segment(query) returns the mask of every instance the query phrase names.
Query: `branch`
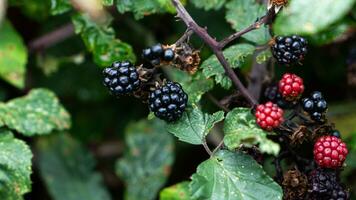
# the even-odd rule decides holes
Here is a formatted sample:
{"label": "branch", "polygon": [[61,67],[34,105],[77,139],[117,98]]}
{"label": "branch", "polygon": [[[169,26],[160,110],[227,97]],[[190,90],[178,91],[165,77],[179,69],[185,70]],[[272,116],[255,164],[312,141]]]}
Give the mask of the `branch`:
{"label": "branch", "polygon": [[219,43],[207,33],[206,29],[203,28],[198,25],[193,19],[184,7],[179,0],[171,0],[176,9],[178,14],[176,15],[186,24],[187,28],[191,30],[196,34],[208,45],[215,55],[224,69],[227,76],[230,78],[234,85],[249,102],[252,107],[253,107],[258,104],[257,103],[256,99],[252,97],[248,91],[239,79],[224,56],[220,47]]}
{"label": "branch", "polygon": [[68,24],[62,26],[57,29],[46,34],[29,42],[28,47],[30,52],[33,52],[43,50],[56,44],[74,35],[74,27],[72,23],[68,23]]}
{"label": "branch", "polygon": [[225,112],[229,112],[230,110],[224,105],[219,102],[212,94],[208,92],[207,95],[207,96],[212,102],[213,103],[218,107],[224,111]]}
{"label": "branch", "polygon": [[224,39],[219,43],[219,47],[222,49],[228,45],[230,43],[239,38],[243,35],[251,31],[258,29],[263,25],[265,24],[269,24],[271,20],[274,16],[275,15],[274,8],[270,8],[272,9],[269,9],[266,15],[262,17],[254,23],[249,26],[246,28],[231,35]]}

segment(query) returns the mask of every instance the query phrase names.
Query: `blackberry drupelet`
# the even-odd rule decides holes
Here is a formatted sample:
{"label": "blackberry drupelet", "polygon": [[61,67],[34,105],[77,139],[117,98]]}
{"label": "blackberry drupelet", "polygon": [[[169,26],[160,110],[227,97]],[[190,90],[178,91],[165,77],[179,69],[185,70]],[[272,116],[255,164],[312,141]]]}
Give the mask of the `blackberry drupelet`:
{"label": "blackberry drupelet", "polygon": [[157,117],[168,122],[173,122],[178,120],[182,115],[186,108],[188,99],[188,95],[184,92],[180,84],[173,82],[169,81],[165,84],[157,88],[149,94],[149,108],[155,115]]}
{"label": "blackberry drupelet", "polygon": [[272,50],[273,55],[280,64],[289,65],[297,63],[303,60],[307,52],[307,41],[303,38],[299,36],[295,35],[291,36],[277,36],[274,43],[271,48]]}
{"label": "blackberry drupelet", "polygon": [[113,95],[118,96],[132,93],[137,90],[138,90],[140,86],[140,82],[139,75],[136,68],[133,65],[133,64],[128,61],[123,61],[125,62],[114,62],[111,66],[104,69],[103,71],[104,79],[103,83],[110,91]]}
{"label": "blackberry drupelet", "polygon": [[325,112],[327,111],[328,105],[320,91],[314,91],[308,98],[304,98],[302,101],[302,106],[304,111],[308,113],[311,119],[319,123],[323,123],[325,120]]}

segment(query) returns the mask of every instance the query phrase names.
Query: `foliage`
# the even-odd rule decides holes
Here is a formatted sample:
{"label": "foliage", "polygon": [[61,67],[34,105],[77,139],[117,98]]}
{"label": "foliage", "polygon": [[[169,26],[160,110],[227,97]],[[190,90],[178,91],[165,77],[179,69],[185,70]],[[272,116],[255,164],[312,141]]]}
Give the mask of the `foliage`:
{"label": "foliage", "polygon": [[[205,199],[283,199],[282,189],[274,180],[268,162],[276,157],[283,148],[274,137],[277,133],[264,131],[257,126],[255,119],[242,97],[240,90],[236,90],[216,56],[194,36],[189,38],[189,45],[200,52],[201,62],[196,72],[192,74],[167,65],[158,70],[155,78],[172,80],[180,83],[189,97],[188,107],[180,120],[173,123],[165,123],[148,114],[147,106],[131,97],[116,99],[108,93],[102,85],[101,70],[116,61],[128,60],[139,66],[146,61],[140,58],[141,50],[148,44],[159,43],[173,45],[180,38],[186,27],[175,21],[176,10],[170,0],[8,0],[7,14],[2,13],[6,8],[0,5],[0,199],[13,200],[34,199],[77,200],[140,199],[182,200]],[[252,95],[261,96],[266,85],[286,71],[292,71],[303,77],[310,90],[321,89],[329,101],[339,104],[329,106],[329,118],[348,140],[351,152],[348,158],[344,178],[351,190],[356,188],[356,183],[353,179],[356,170],[355,157],[356,148],[354,102],[345,103],[346,99],[354,99],[354,87],[345,78],[353,79],[356,57],[354,51],[356,22],[355,0],[318,0],[292,0],[276,14],[271,25],[264,24],[221,49],[228,62],[244,85],[249,86],[257,81],[253,75],[256,62],[270,72],[259,80],[261,90]],[[207,32],[218,42],[232,33],[243,30],[257,21],[267,13],[267,5],[254,0],[185,0],[181,1],[197,23],[206,28]],[[286,35],[298,34],[307,38],[309,45],[304,65],[291,68],[274,65],[272,53],[268,47],[275,35]],[[256,148],[267,158],[263,165],[258,164],[251,156],[240,150]],[[58,28],[64,26],[75,29],[64,33]],[[39,48],[33,48],[31,44],[43,41]],[[296,149],[304,154],[309,153],[304,149]],[[207,96],[218,99],[212,103]],[[249,92],[255,88],[248,86]]]}

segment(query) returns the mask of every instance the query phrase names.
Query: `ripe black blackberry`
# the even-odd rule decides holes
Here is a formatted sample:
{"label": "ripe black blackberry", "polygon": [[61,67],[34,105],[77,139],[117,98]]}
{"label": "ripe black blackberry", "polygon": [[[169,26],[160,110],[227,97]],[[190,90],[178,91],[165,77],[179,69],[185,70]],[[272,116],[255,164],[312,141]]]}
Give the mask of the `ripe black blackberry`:
{"label": "ripe black blackberry", "polygon": [[296,105],[295,102],[289,102],[285,100],[284,99],[280,93],[279,94],[279,89],[277,84],[272,84],[266,88],[264,92],[264,96],[266,100],[266,102],[270,101],[276,104],[281,108],[284,109],[288,109],[292,108]]}
{"label": "ripe black blackberry", "polygon": [[295,35],[291,36],[277,36],[275,39],[274,43],[271,47],[273,55],[278,62],[278,63],[286,65],[290,65],[296,63],[297,63],[303,60],[307,52],[307,41],[303,38],[299,36]]}
{"label": "ripe black blackberry", "polygon": [[304,98],[302,101],[302,106],[304,111],[308,113],[312,120],[313,120],[319,123],[323,123],[325,120],[325,112],[327,111],[328,105],[320,91],[314,91],[308,98]]}
{"label": "ripe black blackberry", "polygon": [[136,68],[133,65],[133,64],[128,61],[123,61],[125,62],[114,62],[111,66],[104,69],[103,71],[104,79],[103,83],[110,91],[113,95],[118,96],[132,93],[137,90],[138,90],[140,86],[140,82],[139,75]]}
{"label": "ripe black blackberry", "polygon": [[149,94],[149,107],[152,112],[154,112],[155,116],[159,118],[168,122],[173,122],[179,119],[182,115],[185,110],[187,103],[188,99],[188,95],[184,92],[180,84],[173,82],[169,81],[165,84],[157,88]]}
{"label": "ripe black blackberry", "polygon": [[338,200],[346,200],[350,197],[349,196],[348,192],[343,188],[339,182],[341,180],[339,180],[337,172],[334,170],[318,168],[311,172],[311,173],[309,177],[309,189],[310,199],[317,200],[315,199],[321,200],[319,199]]}
{"label": "ripe black blackberry", "polygon": [[153,65],[158,65],[163,61],[169,62],[173,61],[173,60],[175,56],[175,52],[170,48],[164,48],[161,44],[157,44],[149,48],[144,49],[142,53],[142,55],[143,59],[144,59]]}

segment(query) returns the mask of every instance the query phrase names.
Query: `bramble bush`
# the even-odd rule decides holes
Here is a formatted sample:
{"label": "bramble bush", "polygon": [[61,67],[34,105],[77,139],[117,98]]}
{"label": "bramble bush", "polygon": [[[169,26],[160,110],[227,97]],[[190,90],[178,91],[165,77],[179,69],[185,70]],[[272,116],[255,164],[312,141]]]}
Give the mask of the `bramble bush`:
{"label": "bramble bush", "polygon": [[304,200],[344,200],[356,198],[356,128],[355,124],[356,72],[356,0],[321,0],[317,1],[303,0],[88,0],[0,0],[0,199],[9,200],[30,199],[81,200],[107,200],[111,199],[142,200],[189,200],[198,199],[221,200],[261,200],[265,199]]}

